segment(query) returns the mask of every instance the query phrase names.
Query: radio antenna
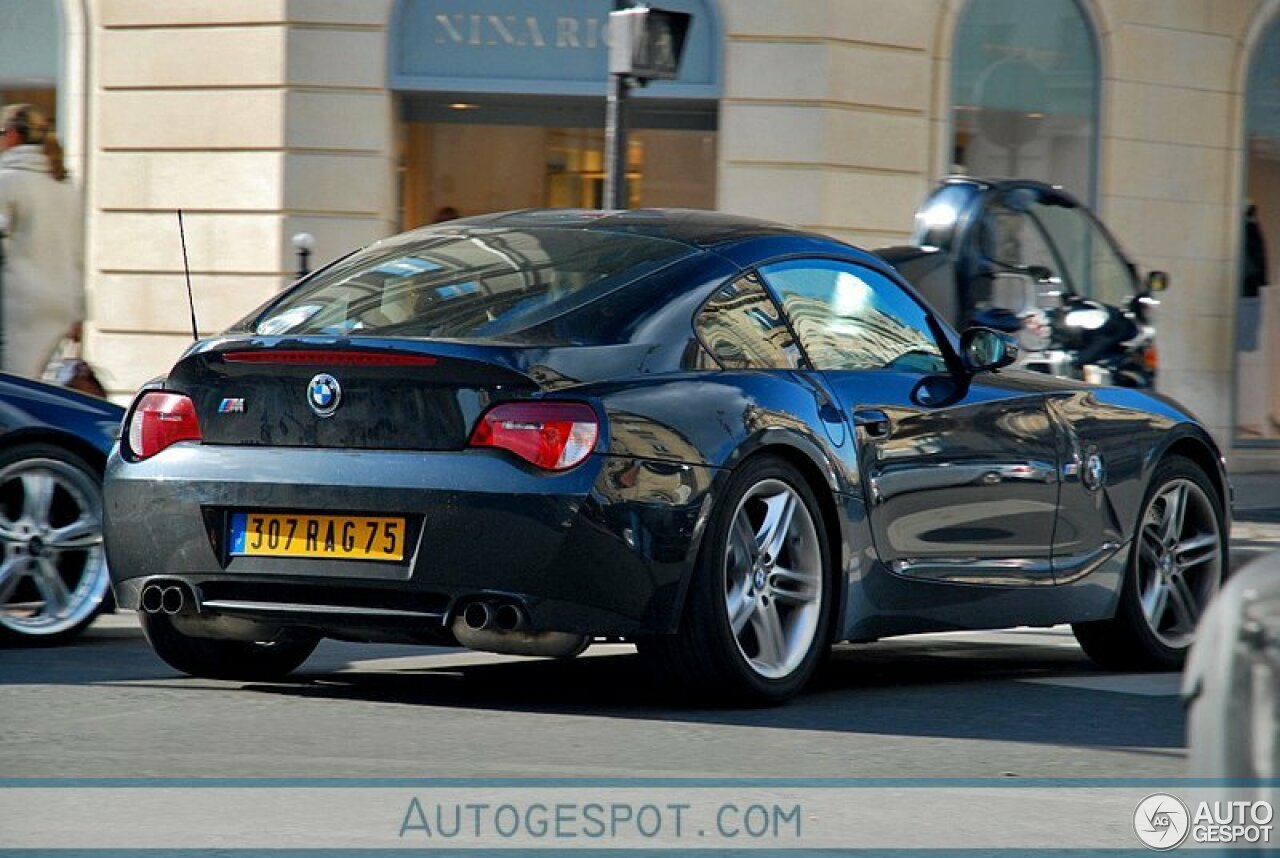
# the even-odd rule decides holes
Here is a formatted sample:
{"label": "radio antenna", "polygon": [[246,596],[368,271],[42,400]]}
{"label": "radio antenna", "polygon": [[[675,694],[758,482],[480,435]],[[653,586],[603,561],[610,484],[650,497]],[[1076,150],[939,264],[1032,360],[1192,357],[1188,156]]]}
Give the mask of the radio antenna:
{"label": "radio antenna", "polygon": [[180,208],[177,213],[183,259],[185,280],[189,303],[192,336],[194,341],[198,341],[199,339],[188,258],[183,217],[183,213]]}

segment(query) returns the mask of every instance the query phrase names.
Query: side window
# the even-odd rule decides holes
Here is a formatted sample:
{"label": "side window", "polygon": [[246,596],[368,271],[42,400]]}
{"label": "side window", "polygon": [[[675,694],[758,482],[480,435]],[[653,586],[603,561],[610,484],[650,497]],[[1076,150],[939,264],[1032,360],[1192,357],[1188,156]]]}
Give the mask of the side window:
{"label": "side window", "polygon": [[894,369],[904,371],[937,372],[946,370],[945,359],[931,332],[925,309],[888,278],[864,267],[834,261],[814,259],[785,262],[761,268],[762,275],[779,295],[786,313],[815,369],[831,370]]}
{"label": "side window", "polygon": [[754,275],[746,275],[721,288],[700,311],[695,321],[696,332],[706,348],[725,369],[799,368],[800,355],[791,333],[785,324],[775,303]]}

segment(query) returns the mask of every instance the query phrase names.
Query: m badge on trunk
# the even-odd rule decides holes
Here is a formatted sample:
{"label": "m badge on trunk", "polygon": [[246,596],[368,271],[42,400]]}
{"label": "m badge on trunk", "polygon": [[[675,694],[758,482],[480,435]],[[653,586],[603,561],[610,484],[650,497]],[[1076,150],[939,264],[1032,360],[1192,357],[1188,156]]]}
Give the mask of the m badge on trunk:
{"label": "m badge on trunk", "polygon": [[341,399],[341,388],[337,379],[328,374],[321,373],[314,376],[308,384],[307,393],[308,402],[315,415],[322,417],[330,416],[336,411]]}

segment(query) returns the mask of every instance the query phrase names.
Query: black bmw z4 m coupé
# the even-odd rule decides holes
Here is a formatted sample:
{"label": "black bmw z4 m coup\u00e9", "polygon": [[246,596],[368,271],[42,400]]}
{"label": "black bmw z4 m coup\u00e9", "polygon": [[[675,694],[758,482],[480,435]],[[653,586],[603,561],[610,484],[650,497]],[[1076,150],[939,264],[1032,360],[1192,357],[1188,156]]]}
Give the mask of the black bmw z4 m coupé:
{"label": "black bmw z4 m coup\u00e9", "polygon": [[241,679],[279,678],[300,666],[320,640],[444,643],[503,653],[573,657],[597,637],[630,640],[673,681],[721,701],[778,702],[801,690],[832,643],[930,631],[1072,623],[1084,650],[1106,666],[1176,668],[1227,568],[1227,481],[1221,456],[1205,429],[1175,402],[1133,389],[1103,388],[1009,368],[1017,349],[1008,335],[977,327],[957,335],[883,261],[834,239],[760,221],[698,211],[522,211],[449,222],[383,240],[303,279],[221,336],[196,342],[166,375],[138,393],[105,476],[105,526],[109,564],[119,605],[138,610],[150,644],[175,669],[199,676]]}

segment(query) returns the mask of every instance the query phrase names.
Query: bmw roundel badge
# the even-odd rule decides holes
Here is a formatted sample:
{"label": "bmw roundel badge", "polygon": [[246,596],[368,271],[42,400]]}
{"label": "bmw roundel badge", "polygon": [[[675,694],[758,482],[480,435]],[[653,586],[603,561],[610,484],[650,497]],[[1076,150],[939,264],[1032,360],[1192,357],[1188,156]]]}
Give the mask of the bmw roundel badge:
{"label": "bmw roundel badge", "polygon": [[329,417],[336,411],[341,399],[341,388],[337,379],[327,373],[316,374],[310,381],[307,390],[307,399],[311,408],[316,415],[322,417]]}
{"label": "bmw roundel badge", "polygon": [[1082,473],[1082,480],[1087,488],[1092,491],[1096,491],[1104,485],[1106,480],[1106,466],[1100,454],[1096,450],[1091,449]]}

